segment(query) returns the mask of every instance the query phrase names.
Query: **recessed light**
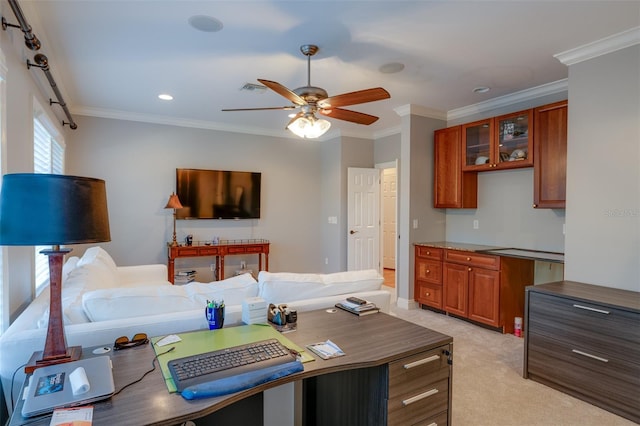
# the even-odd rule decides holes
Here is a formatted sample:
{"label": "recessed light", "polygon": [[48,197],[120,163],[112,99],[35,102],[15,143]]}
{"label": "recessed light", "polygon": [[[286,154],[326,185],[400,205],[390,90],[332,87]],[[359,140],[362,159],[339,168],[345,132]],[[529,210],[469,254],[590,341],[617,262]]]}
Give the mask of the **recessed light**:
{"label": "recessed light", "polygon": [[403,70],[405,66],[404,64],[397,62],[390,62],[392,63],[388,63],[381,65],[378,70],[382,73],[388,74],[397,73]]}
{"label": "recessed light", "polygon": [[475,93],[487,93],[489,90],[490,92],[490,87],[482,86],[480,86],[473,89],[474,94]]}
{"label": "recessed light", "polygon": [[223,23],[219,20],[213,17],[204,15],[194,15],[189,18],[188,21],[191,26],[197,30],[205,32],[217,32],[223,29]]}
{"label": "recessed light", "polygon": [[157,96],[159,99],[168,101],[173,100],[173,96],[172,96],[168,94],[161,94]]}

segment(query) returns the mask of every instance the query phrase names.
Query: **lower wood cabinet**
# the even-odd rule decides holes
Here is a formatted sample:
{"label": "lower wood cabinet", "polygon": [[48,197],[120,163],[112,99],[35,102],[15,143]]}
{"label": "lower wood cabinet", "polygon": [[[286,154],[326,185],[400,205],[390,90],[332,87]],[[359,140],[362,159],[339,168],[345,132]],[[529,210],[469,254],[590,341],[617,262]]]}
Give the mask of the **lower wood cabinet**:
{"label": "lower wood cabinet", "polygon": [[640,424],[640,293],[568,281],[562,281],[527,288],[526,294],[524,376],[576,397]]}
{"label": "lower wood cabinet", "polygon": [[415,300],[423,305],[499,329],[505,333],[513,333],[515,317],[524,317],[524,287],[533,284],[534,260],[490,255],[467,251],[415,245],[415,281],[414,290]]}

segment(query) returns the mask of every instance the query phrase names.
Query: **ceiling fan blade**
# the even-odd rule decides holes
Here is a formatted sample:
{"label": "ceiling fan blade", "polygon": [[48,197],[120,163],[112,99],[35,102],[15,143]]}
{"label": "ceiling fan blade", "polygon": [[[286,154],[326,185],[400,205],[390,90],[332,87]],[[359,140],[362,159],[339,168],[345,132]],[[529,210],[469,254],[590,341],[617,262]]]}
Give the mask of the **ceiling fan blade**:
{"label": "ceiling fan blade", "polygon": [[363,113],[339,108],[332,108],[330,109],[318,109],[319,113],[328,117],[342,120],[352,122],[359,124],[369,125],[373,123],[378,120],[378,117]]}
{"label": "ceiling fan blade", "polygon": [[269,88],[292,102],[298,106],[307,105],[307,102],[301,97],[289,89],[279,83],[272,81],[262,79],[258,79],[258,81]]}
{"label": "ceiling fan blade", "polygon": [[357,91],[329,97],[325,99],[318,101],[318,105],[323,108],[328,108],[353,105],[386,99],[390,98],[390,94],[385,89],[378,87],[379,88],[374,88]]}
{"label": "ceiling fan blade", "polygon": [[269,107],[247,108],[225,109],[220,110],[223,111],[248,111],[269,110],[292,110],[298,108],[295,106],[284,106],[282,107]]}

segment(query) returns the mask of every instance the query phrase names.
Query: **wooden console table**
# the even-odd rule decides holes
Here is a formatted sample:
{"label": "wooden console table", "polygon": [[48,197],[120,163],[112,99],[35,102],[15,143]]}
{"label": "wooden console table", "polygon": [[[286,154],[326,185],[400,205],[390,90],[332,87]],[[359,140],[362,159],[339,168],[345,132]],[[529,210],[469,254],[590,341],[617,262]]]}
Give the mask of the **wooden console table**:
{"label": "wooden console table", "polygon": [[258,271],[263,270],[262,256],[264,256],[264,270],[268,271],[269,240],[260,239],[249,239],[247,240],[223,240],[218,243],[214,244],[199,243],[195,245],[188,246],[184,245],[176,246],[168,246],[168,280],[174,284],[174,277],[175,259],[179,258],[215,256],[216,260],[216,265],[215,280],[224,279],[224,257],[230,255],[258,254]]}

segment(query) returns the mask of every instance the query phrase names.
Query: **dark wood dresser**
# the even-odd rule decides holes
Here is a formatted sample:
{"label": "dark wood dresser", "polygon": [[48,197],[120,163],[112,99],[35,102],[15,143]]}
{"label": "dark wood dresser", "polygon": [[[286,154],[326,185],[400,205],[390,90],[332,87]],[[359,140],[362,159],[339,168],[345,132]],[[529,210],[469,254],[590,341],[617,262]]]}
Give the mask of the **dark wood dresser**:
{"label": "dark wood dresser", "polygon": [[526,288],[525,315],[525,344],[523,376],[547,385],[640,424],[640,293],[636,292],[569,281],[560,281]]}

